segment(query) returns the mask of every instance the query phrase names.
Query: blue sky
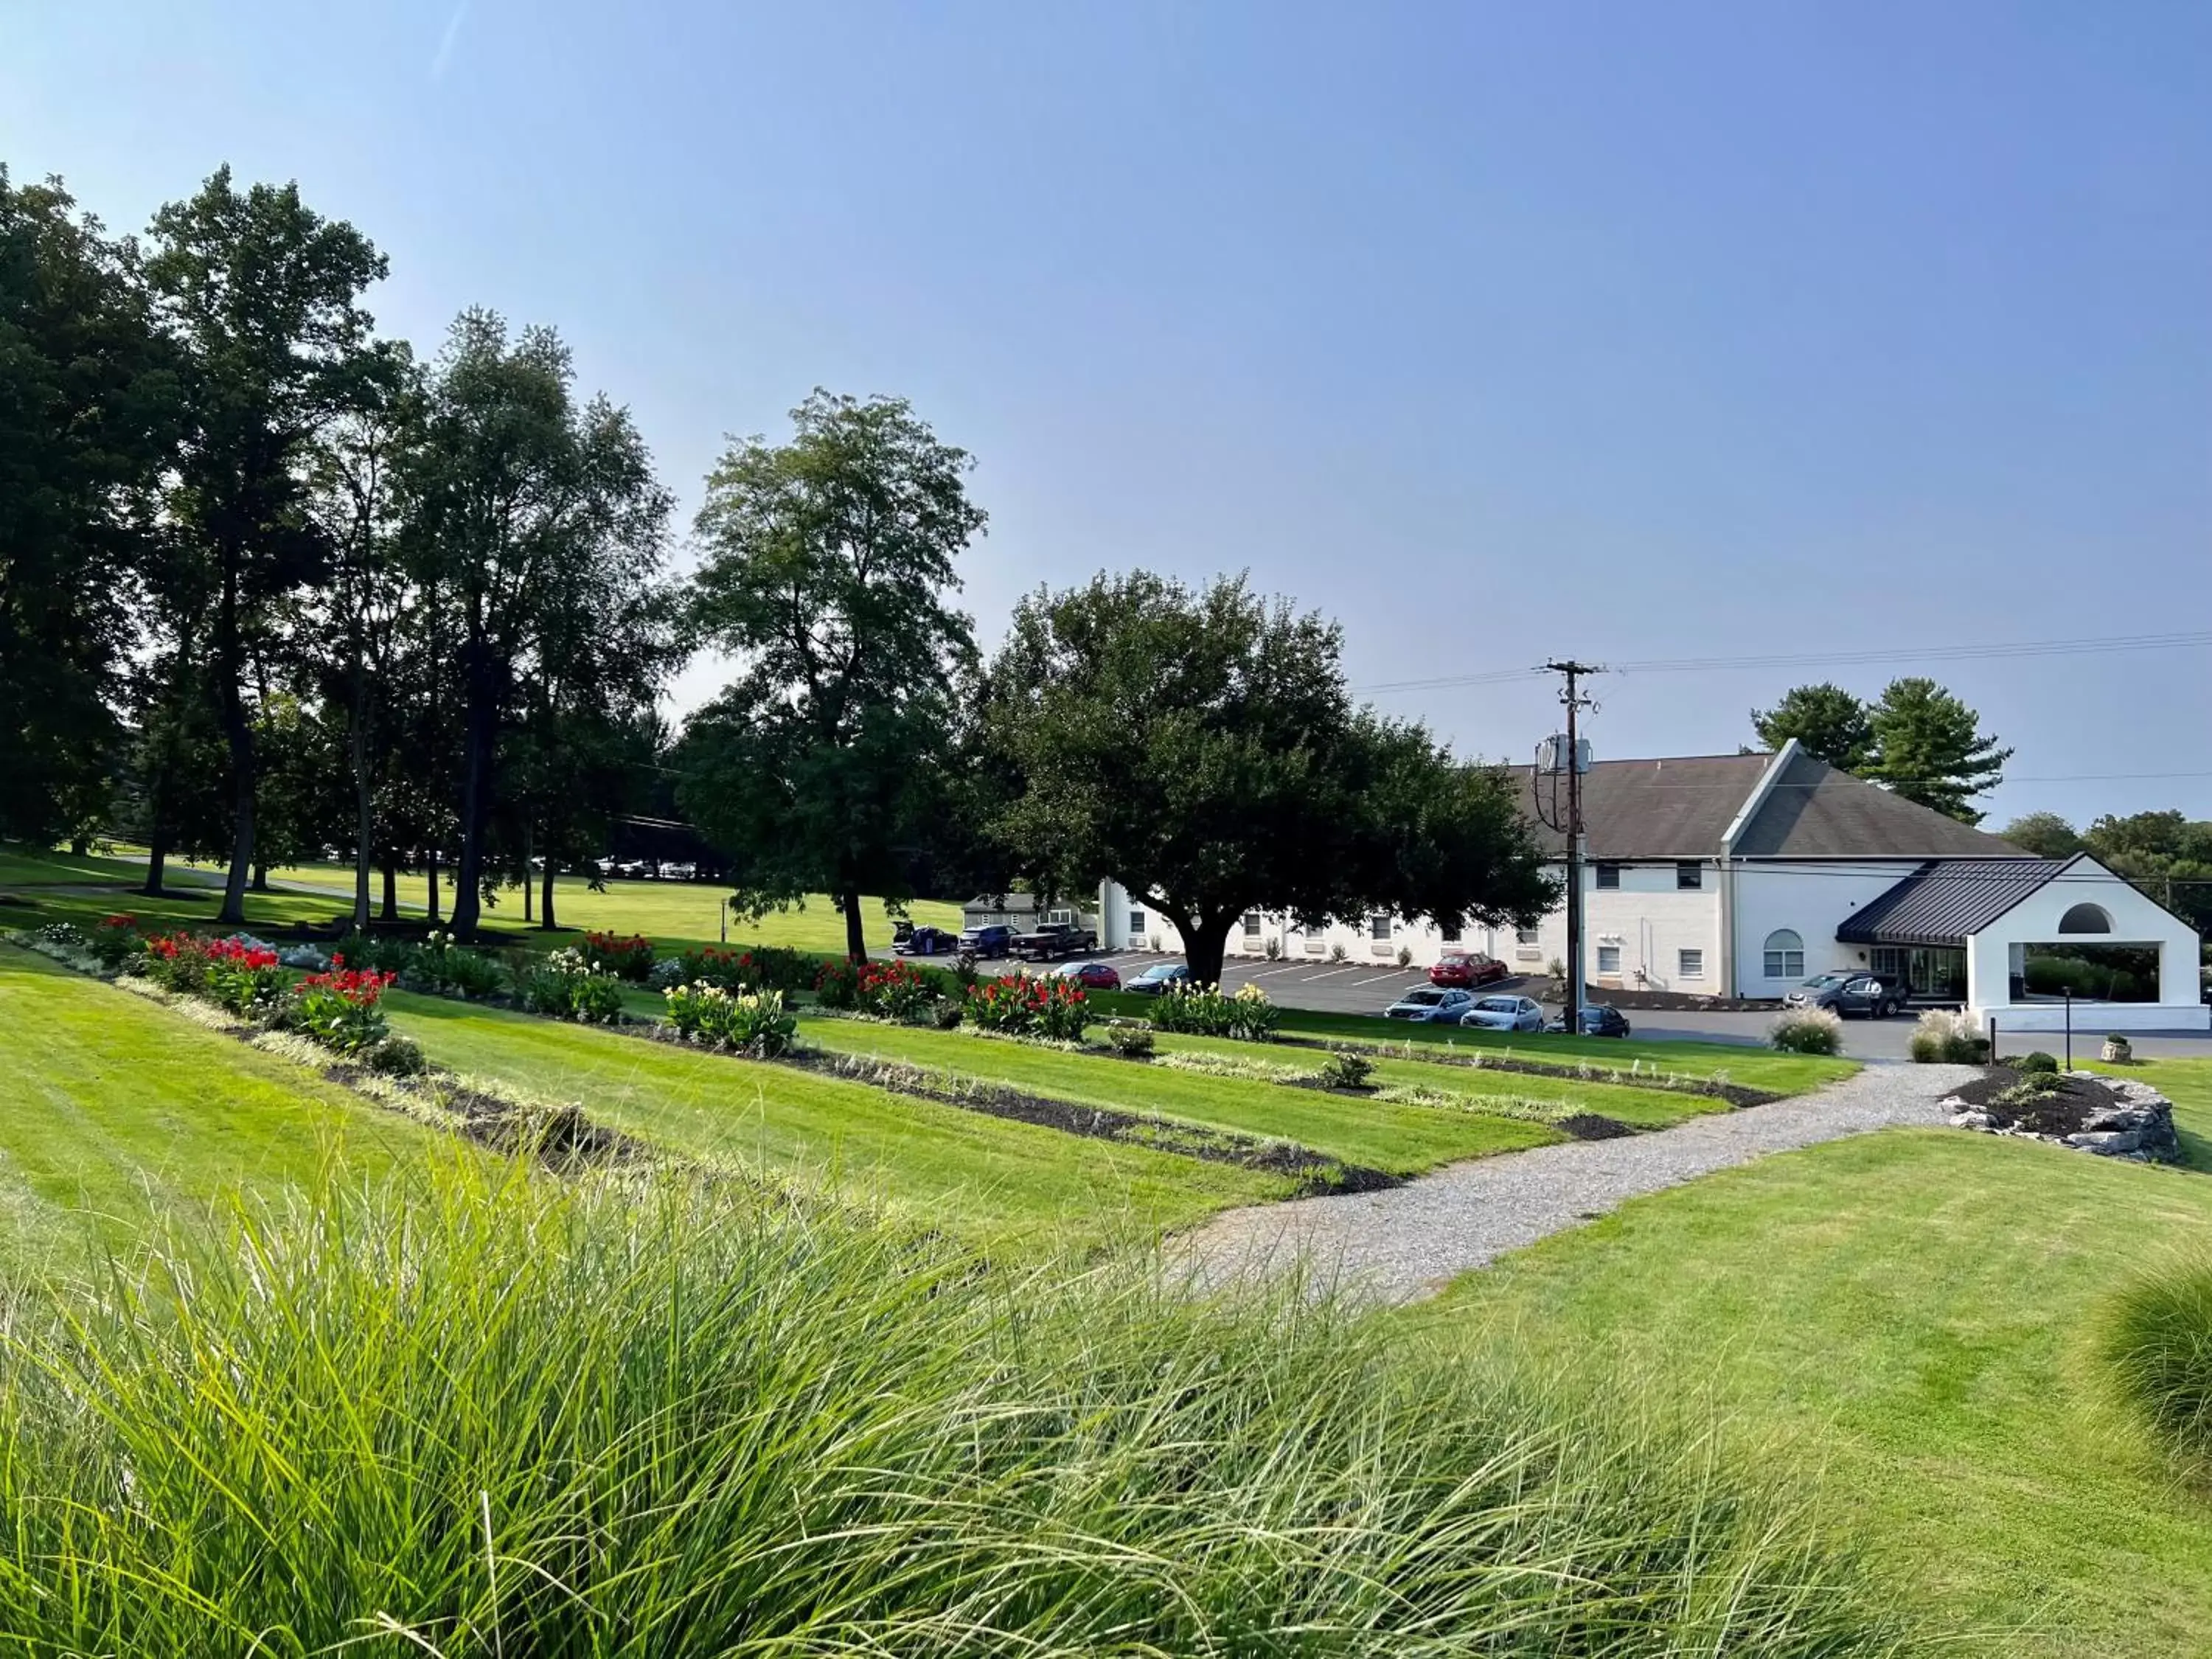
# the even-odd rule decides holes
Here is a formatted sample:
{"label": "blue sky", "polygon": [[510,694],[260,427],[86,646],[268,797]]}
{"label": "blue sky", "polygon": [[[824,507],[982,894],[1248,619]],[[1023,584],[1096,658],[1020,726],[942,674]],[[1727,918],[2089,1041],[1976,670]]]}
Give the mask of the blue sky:
{"label": "blue sky", "polygon": [[[1517,668],[1561,653],[1619,660],[1899,649],[2212,627],[2212,8],[2199,4],[1480,4],[744,5],[447,0],[374,6],[12,3],[0,9],[0,154],[21,177],[58,172],[114,226],[134,228],[226,159],[246,178],[296,178],[319,210],[355,221],[392,258],[377,316],[425,349],[471,302],[562,330],[586,382],[631,405],[689,512],[724,432],[774,431],[811,386],[900,393],[975,455],[992,532],[968,560],[968,602],[990,638],[1020,591],[1139,563],[1195,578],[1236,568],[1342,619],[1355,684]],[[2019,752],[1993,811],[2212,809],[2212,776],[2080,778],[2211,770],[2208,651],[1933,665]],[[1604,756],[1727,751],[1749,735],[1745,712],[1800,678],[1834,677],[1870,693],[1896,668],[1624,676],[1604,684],[1592,734]],[[1534,682],[1384,696],[1474,753],[1520,759],[1554,718]],[[713,689],[710,665],[679,688],[686,702]]]}

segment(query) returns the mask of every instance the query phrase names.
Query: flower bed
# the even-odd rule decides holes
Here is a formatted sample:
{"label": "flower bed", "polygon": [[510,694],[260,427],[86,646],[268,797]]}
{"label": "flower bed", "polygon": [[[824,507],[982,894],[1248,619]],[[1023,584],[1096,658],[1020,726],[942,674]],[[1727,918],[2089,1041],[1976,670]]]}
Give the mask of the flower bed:
{"label": "flower bed", "polygon": [[1031,979],[1016,975],[984,981],[967,990],[965,1003],[966,1017],[980,1030],[1003,1035],[1041,1036],[1053,1041],[1079,1042],[1092,1016],[1085,991],[1078,983],[1064,978]]}
{"label": "flower bed", "polygon": [[774,1059],[790,1051],[796,1030],[797,1020],[787,1011],[781,990],[734,993],[715,985],[669,987],[663,994],[667,1004],[667,1026],[684,1040],[763,1059]]}
{"label": "flower bed", "polygon": [[551,952],[540,962],[519,971],[514,983],[517,1001],[527,1012],[585,1024],[616,1024],[623,1018],[621,982],[614,975],[593,968],[581,951],[566,949]]}
{"label": "flower bed", "polygon": [[644,983],[653,965],[656,950],[651,940],[641,935],[620,936],[609,932],[593,932],[586,934],[579,951],[588,969],[633,982]]}
{"label": "flower bed", "polygon": [[1173,985],[1158,998],[1150,1018],[1156,1030],[1173,1033],[1228,1037],[1256,1042],[1272,1041],[1282,1015],[1259,985],[1249,982],[1232,995],[1223,993],[1218,986]]}

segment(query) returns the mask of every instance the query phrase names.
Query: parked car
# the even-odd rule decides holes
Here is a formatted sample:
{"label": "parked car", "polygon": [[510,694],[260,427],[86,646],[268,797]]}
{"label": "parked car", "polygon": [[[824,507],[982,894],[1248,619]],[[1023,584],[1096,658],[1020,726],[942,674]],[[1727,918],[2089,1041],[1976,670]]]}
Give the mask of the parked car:
{"label": "parked car", "polygon": [[1082,963],[1065,964],[1057,970],[1060,975],[1077,981],[1088,989],[1113,991],[1121,989],[1121,976],[1113,966],[1103,962],[1090,961]]}
{"label": "parked car", "polygon": [[1042,961],[1088,953],[1097,950],[1098,944],[1095,931],[1070,922],[1045,922],[1028,933],[1015,935],[1012,944],[1012,955],[1024,959]]}
{"label": "parked car", "polygon": [[1427,973],[1430,982],[1436,986],[1467,988],[1492,983],[1509,976],[1509,970],[1504,963],[1483,953],[1462,951],[1446,951]]}
{"label": "parked car", "polygon": [[[1581,1012],[1581,1035],[1625,1038],[1632,1033],[1630,1021],[1611,1005],[1585,1005]],[[1563,1034],[1568,1030],[1565,1012],[1551,1019],[1544,1028],[1547,1031]]]}
{"label": "parked car", "polygon": [[1383,1010],[1385,1018],[1422,1023],[1457,1023],[1474,1001],[1472,994],[1462,988],[1430,987],[1413,990]]}
{"label": "parked car", "polygon": [[896,955],[932,957],[941,954],[951,954],[960,948],[959,939],[945,930],[932,926],[909,927],[904,936],[895,939],[894,951]]}
{"label": "parked car", "polygon": [[1893,981],[1885,981],[1864,971],[1834,971],[1810,977],[1784,994],[1784,1007],[1826,1009],[1842,1016],[1859,1013],[1869,1018],[1888,1018],[1898,1011],[1903,1000],[1903,989]]}
{"label": "parked car", "polygon": [[958,937],[958,946],[961,951],[981,960],[1006,957],[1010,952],[1014,934],[1012,927],[994,924],[964,928]]}
{"label": "parked car", "polygon": [[1152,995],[1164,994],[1173,986],[1189,983],[1191,976],[1187,963],[1178,963],[1154,964],[1127,981],[1124,988],[1136,994]]}
{"label": "parked car", "polygon": [[1524,996],[1493,995],[1471,1000],[1472,1005],[1457,1021],[1462,1026],[1504,1030],[1540,1032],[1546,1019],[1540,1005]]}
{"label": "parked car", "polygon": [[668,864],[663,867],[663,874],[671,879],[687,880],[696,879],[698,872],[696,863],[685,861]]}

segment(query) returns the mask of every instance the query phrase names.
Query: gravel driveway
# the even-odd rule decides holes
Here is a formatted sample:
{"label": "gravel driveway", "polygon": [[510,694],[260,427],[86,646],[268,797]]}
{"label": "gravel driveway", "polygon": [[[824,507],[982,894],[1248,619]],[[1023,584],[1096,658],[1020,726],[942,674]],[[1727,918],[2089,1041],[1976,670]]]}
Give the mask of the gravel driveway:
{"label": "gravel driveway", "polygon": [[1965,1066],[1876,1064],[1829,1088],[1771,1104],[1698,1117],[1670,1129],[1607,1140],[1572,1141],[1456,1164],[1398,1188],[1369,1194],[1315,1198],[1225,1212],[1182,1241],[1198,1279],[1210,1284],[1304,1264],[1319,1279],[1384,1302],[1406,1302],[1435,1293],[1459,1273],[1613,1210],[1623,1201],[1776,1152],[1895,1126],[1939,1126],[1947,1121],[1936,1103],[1977,1072]]}

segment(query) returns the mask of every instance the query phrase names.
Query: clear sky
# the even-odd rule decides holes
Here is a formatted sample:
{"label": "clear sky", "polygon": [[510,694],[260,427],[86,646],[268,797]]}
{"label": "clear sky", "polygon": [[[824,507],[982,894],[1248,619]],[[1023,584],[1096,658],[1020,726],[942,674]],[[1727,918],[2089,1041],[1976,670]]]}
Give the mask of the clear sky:
{"label": "clear sky", "polygon": [[[1022,590],[1139,564],[1195,577],[1234,568],[1342,619],[1356,685],[1522,667],[1559,653],[1619,660],[1868,651],[2212,628],[2212,6],[1850,0],[1848,3],[1264,4],[745,4],[420,0],[373,5],[0,3],[0,154],[21,178],[57,172],[115,227],[135,228],[226,159],[247,179],[297,178],[313,206],[362,226],[392,258],[377,316],[427,350],[465,304],[560,327],[587,384],[631,404],[689,515],[723,433],[775,432],[811,386],[907,394],[944,436],[972,450],[992,532],[968,560],[968,602],[988,641]],[[2212,652],[2200,649],[1931,665],[2019,752],[1993,812],[2212,809]],[[1893,667],[1619,677],[1591,728],[1601,756],[1729,751],[1750,735],[1745,713],[1798,679],[1833,677],[1871,694]],[[1556,712],[1537,681],[1381,697],[1481,755],[1522,759]],[[679,688],[687,705],[714,688],[703,666]]]}

